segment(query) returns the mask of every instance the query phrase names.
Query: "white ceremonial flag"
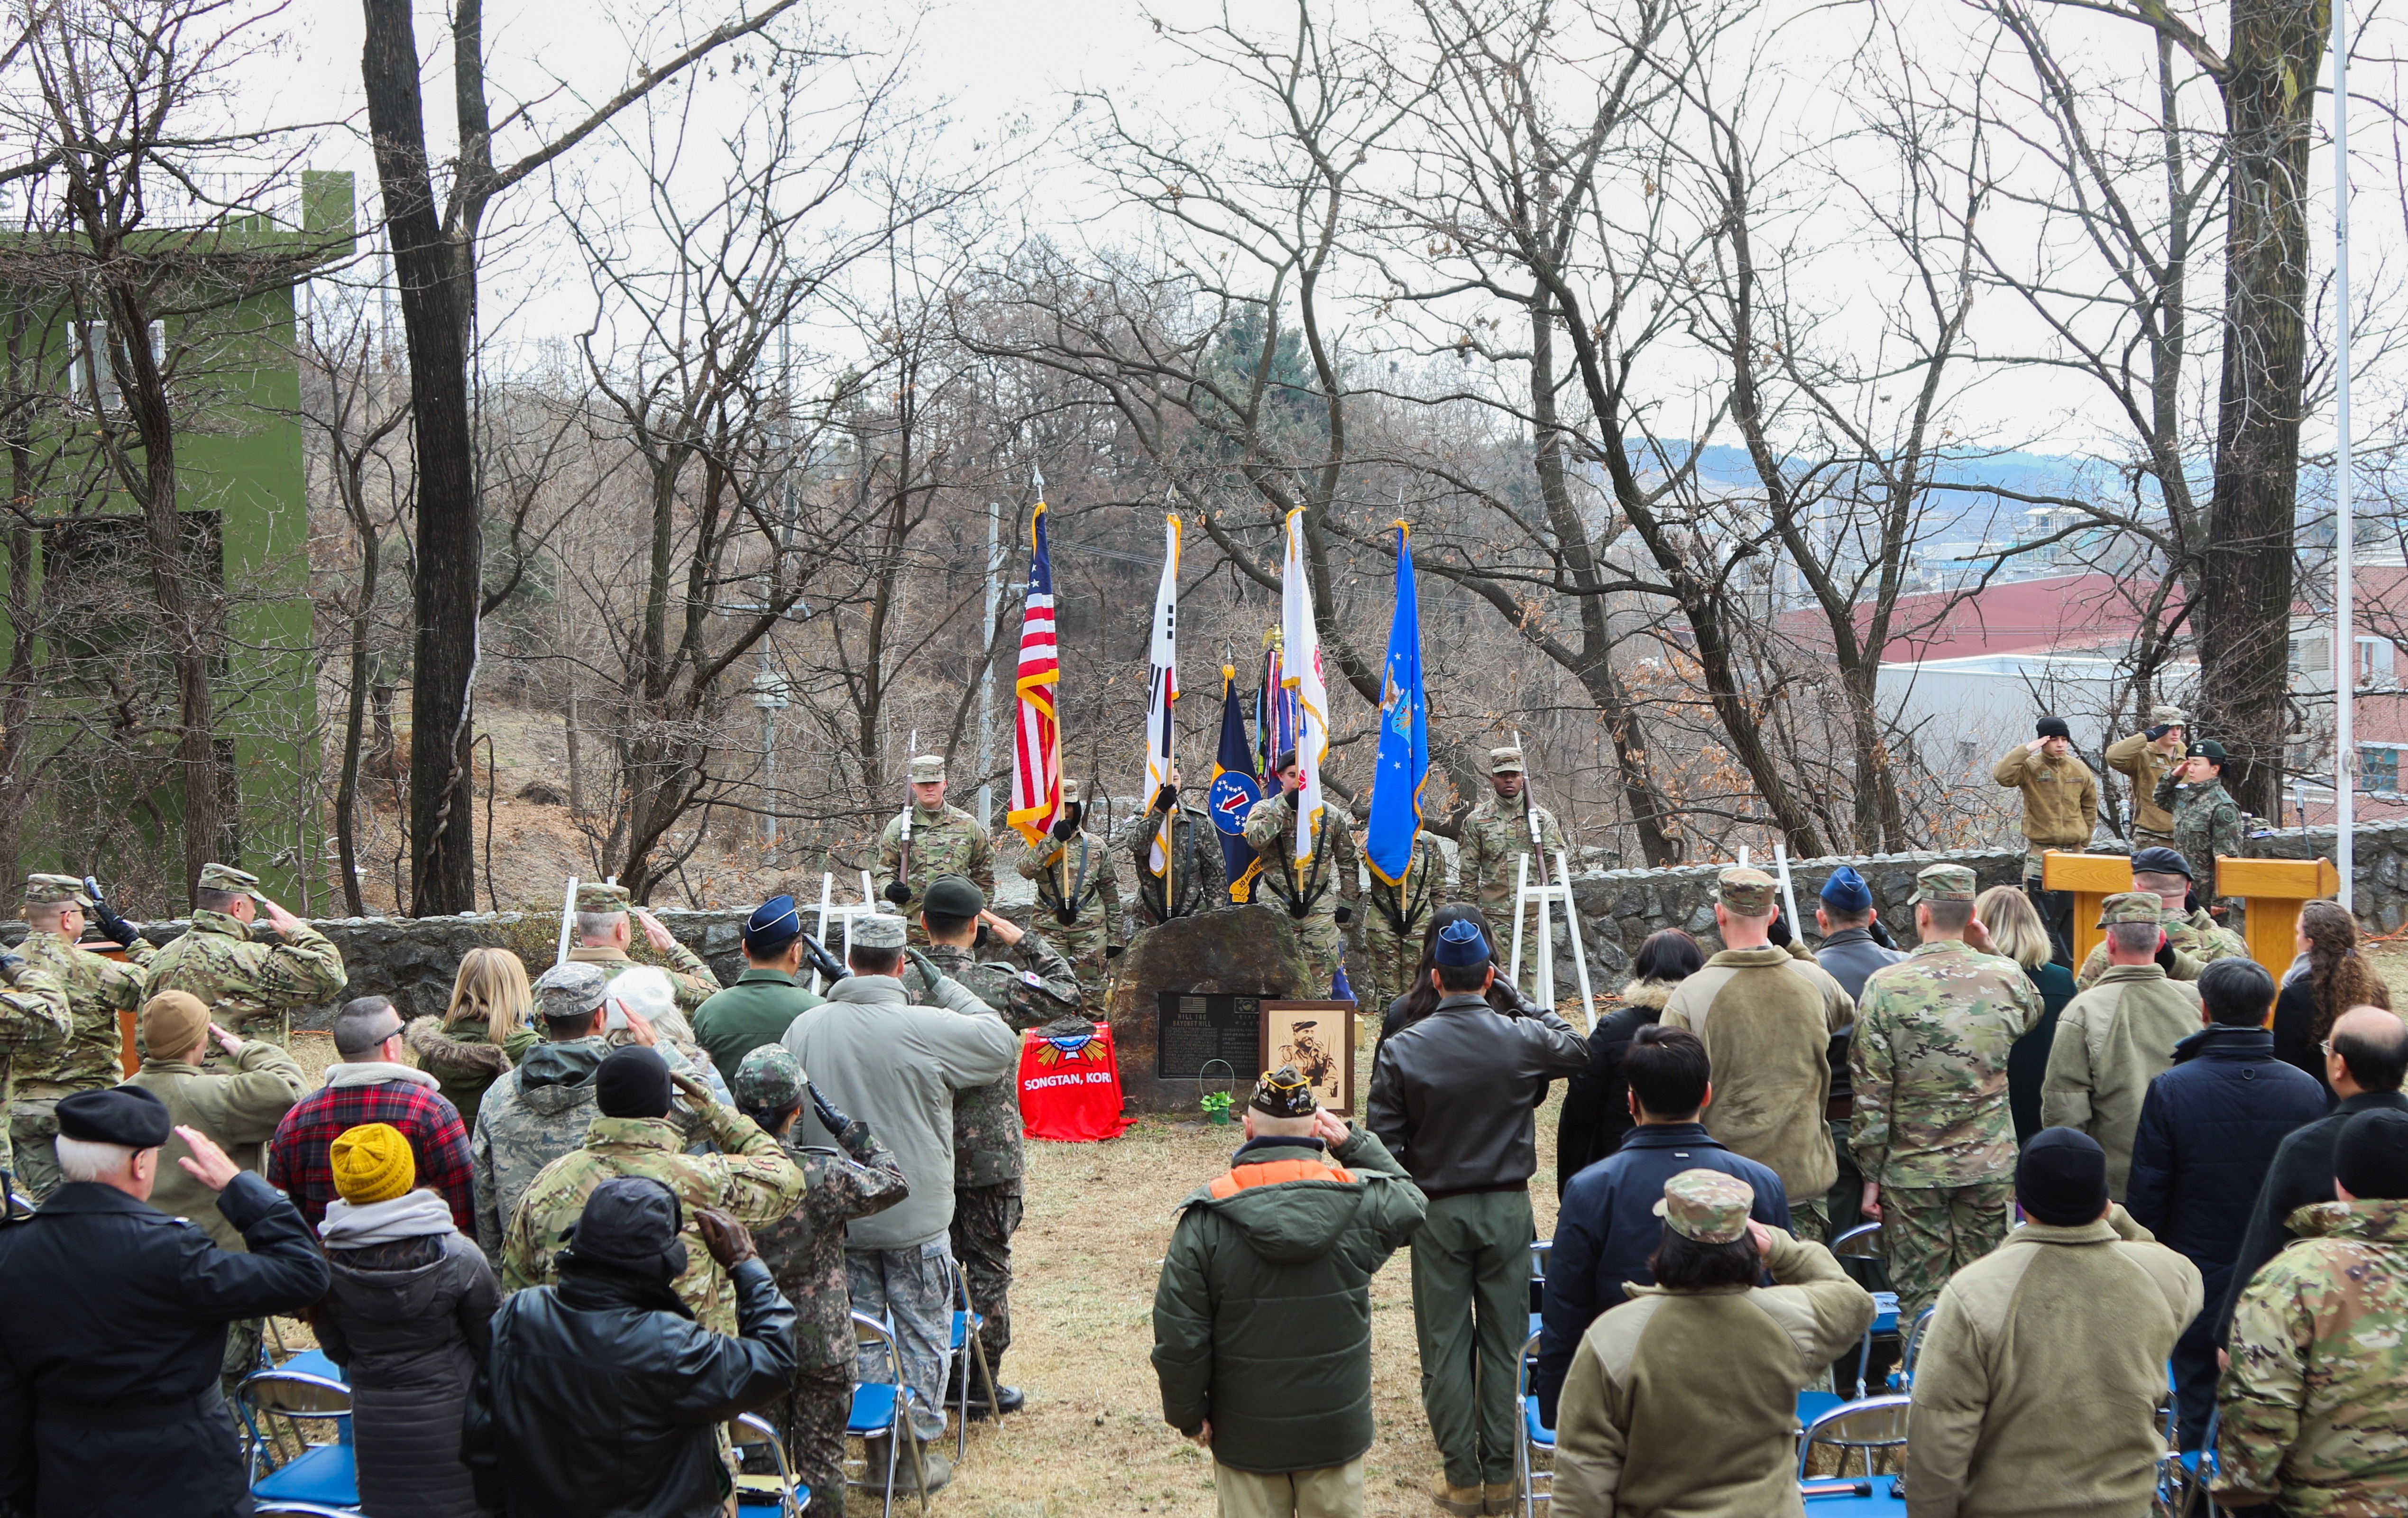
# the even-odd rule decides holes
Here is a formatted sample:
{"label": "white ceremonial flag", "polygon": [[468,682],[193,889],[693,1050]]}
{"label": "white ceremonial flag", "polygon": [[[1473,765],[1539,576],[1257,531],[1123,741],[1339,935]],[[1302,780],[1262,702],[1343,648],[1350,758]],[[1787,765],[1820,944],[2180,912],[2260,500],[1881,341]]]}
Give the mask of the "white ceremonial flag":
{"label": "white ceremonial flag", "polygon": [[[1176,668],[1176,590],[1181,543],[1181,521],[1175,513],[1167,517],[1165,559],[1158,586],[1151,639],[1151,683],[1146,732],[1144,806],[1150,807],[1163,786],[1169,784],[1173,767],[1174,704],[1179,695]],[[1157,874],[1166,870],[1169,855],[1172,816],[1167,812],[1153,846],[1149,864]]]}
{"label": "white ceremonial flag", "polygon": [[1283,686],[1296,692],[1299,712],[1296,751],[1302,784],[1297,806],[1297,833],[1294,852],[1295,865],[1300,875],[1312,859],[1324,806],[1320,770],[1328,744],[1326,687],[1310,587],[1305,567],[1301,508],[1288,513],[1282,591],[1283,598]]}

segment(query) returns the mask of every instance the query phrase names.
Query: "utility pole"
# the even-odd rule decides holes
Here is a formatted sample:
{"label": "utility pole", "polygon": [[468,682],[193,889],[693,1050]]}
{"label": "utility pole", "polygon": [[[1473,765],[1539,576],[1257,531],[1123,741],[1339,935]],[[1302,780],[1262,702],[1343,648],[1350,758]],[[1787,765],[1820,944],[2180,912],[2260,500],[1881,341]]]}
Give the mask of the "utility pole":
{"label": "utility pole", "polygon": [[[978,813],[981,828],[991,832],[993,792],[992,782],[994,664],[991,648],[982,671],[980,708],[980,738],[979,759],[981,780],[978,795]],[[987,555],[982,637],[992,640],[1000,599],[1000,502],[990,502],[987,529]]]}

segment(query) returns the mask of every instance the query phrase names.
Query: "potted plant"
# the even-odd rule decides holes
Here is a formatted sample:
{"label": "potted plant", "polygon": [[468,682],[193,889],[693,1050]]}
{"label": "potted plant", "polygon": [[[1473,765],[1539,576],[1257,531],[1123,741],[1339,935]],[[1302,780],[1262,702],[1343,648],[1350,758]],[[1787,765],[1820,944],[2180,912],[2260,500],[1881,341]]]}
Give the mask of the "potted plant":
{"label": "potted plant", "polygon": [[1228,1115],[1231,1103],[1231,1095],[1226,1092],[1212,1092],[1202,1095],[1199,1104],[1207,1115],[1209,1122],[1215,1124],[1226,1124],[1230,1120]]}

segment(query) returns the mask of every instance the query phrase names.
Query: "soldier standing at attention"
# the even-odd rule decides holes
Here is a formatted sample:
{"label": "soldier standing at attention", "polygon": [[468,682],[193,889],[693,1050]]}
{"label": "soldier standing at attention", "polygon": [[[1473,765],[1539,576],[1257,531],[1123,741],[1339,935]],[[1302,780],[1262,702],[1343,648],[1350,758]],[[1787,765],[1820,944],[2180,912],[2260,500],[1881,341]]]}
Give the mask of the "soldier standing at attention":
{"label": "soldier standing at attention", "polygon": [[[984,1316],[979,1338],[994,1386],[980,1384],[975,1363],[967,1368],[972,1417],[1014,1411],[1024,1403],[1021,1390],[999,1382],[999,1367],[1011,1339],[1009,1294],[1011,1279],[1010,1241],[1023,1215],[1025,1165],[1016,1066],[993,1083],[958,1089],[953,1096],[954,1207],[949,1238],[977,1310]],[[946,876],[929,882],[921,917],[931,945],[923,954],[908,956],[901,979],[911,1001],[922,1006],[954,1005],[931,980],[921,959],[978,998],[976,1006],[954,1006],[967,1016],[991,1010],[1018,1032],[1044,1025],[1079,1007],[1079,984],[1069,963],[1042,938],[986,910],[979,887],[962,876]],[[975,941],[982,924],[1009,957],[979,957]]]}
{"label": "soldier standing at attention", "polygon": [[2220,780],[2228,758],[2224,747],[2214,739],[2190,742],[2185,761],[2159,780],[2154,792],[2158,805],[2173,813],[2174,846],[2192,863],[2194,882],[2200,907],[2212,909],[2220,898],[2216,886],[2217,859],[2240,854],[2243,843],[2240,810]]}
{"label": "soldier standing at attention", "polygon": [[[787,1217],[755,1230],[755,1247],[797,1315],[795,1335],[797,1370],[792,1390],[762,1411],[779,1432],[794,1464],[796,1479],[813,1493],[805,1518],[845,1518],[842,1462],[857,1349],[849,1316],[850,1297],[844,1252],[845,1227],[851,1221],[884,1210],[906,1197],[909,1186],[899,1163],[866,1124],[830,1106],[781,1042],[752,1050],[736,1066],[732,1082],[738,1108],[778,1141],[809,1181],[802,1201]],[[794,1130],[806,1096],[838,1148],[804,1147]]]}
{"label": "soldier standing at attention", "polygon": [[1919,871],[1914,895],[1917,946],[1902,963],[1872,972],[1858,1005],[1851,1061],[1854,1110],[1851,1142],[1864,1179],[1862,1211],[1885,1224],[1891,1281],[1899,1296],[1900,1323],[1911,1323],[1956,1270],[1985,1255],[2006,1238],[2017,1153],[2008,1096],[2007,1071],[2010,1050],[2043,1015],[2041,995],[2015,962],[1992,952],[1975,916],[1976,877],[1966,866],[1935,865]]}
{"label": "soldier standing at attention", "polygon": [[1344,957],[1346,927],[1354,919],[1353,903],[1359,892],[1358,856],[1350,820],[1342,804],[1326,804],[1312,858],[1300,880],[1295,862],[1297,795],[1303,790],[1303,778],[1294,752],[1282,754],[1277,770],[1281,792],[1257,802],[1248,812],[1242,835],[1264,862],[1255,887],[1285,907],[1296,924],[1316,982],[1315,991],[1332,984]]}
{"label": "soldier standing at attention", "polygon": [[2172,818],[2169,810],[2155,800],[2157,782],[2170,767],[2180,763],[2186,747],[2186,715],[2178,708],[2161,704],[2151,709],[2149,727],[2114,742],[2103,756],[2109,768],[2130,778],[2132,801],[2131,844],[2136,852],[2151,847],[2171,847],[2174,845]]}
{"label": "soldier standing at attention", "polygon": [[2020,827],[2028,844],[2023,881],[2052,937],[2058,963],[2071,967],[2071,893],[2043,890],[2044,854],[2051,850],[2079,852],[2088,845],[2098,814],[2097,779],[2071,751],[2069,724],[2059,716],[2043,716],[2036,723],[2036,738],[2013,749],[1993,766],[1996,784],[2021,792],[2025,809]]}
{"label": "soldier standing at attention", "polygon": [[[1024,850],[1016,866],[1021,876],[1035,882],[1039,920],[1053,942],[1073,965],[1084,984],[1100,987],[1105,973],[1107,940],[1122,915],[1116,867],[1109,849],[1082,828],[1085,815],[1079,781],[1065,778],[1061,782],[1061,814],[1044,843]],[[915,854],[920,842],[915,830]]]}
{"label": "soldier standing at attention", "polygon": [[[17,1154],[19,1190],[38,1204],[64,1182],[51,1142],[58,1131],[53,1110],[59,1099],[75,1092],[112,1087],[122,1077],[119,1012],[138,1012],[146,995],[146,967],[157,952],[136,929],[88,895],[80,880],[62,874],[29,875],[22,910],[30,930],[17,951],[28,965],[47,974],[65,995],[73,1027],[67,1045],[50,1060],[27,1062],[9,1108],[6,1146]],[[94,913],[103,931],[125,946],[129,962],[121,963],[78,946],[88,910]]]}
{"label": "soldier standing at attention", "polygon": [[566,963],[595,964],[612,980],[637,963],[626,952],[633,940],[633,920],[641,924],[649,947],[670,962],[666,966],[679,1008],[690,1018],[707,999],[722,989],[714,972],[698,955],[680,942],[649,910],[632,905],[628,888],[606,881],[580,881],[575,894],[577,946],[570,951]]}
{"label": "soldier standing at attention", "polygon": [[[257,892],[258,877],[230,866],[211,862],[203,866],[194,895],[194,913],[189,931],[161,948],[147,966],[147,992],[182,991],[197,998],[216,1019],[238,1031],[250,1022],[337,999],[348,981],[339,952],[318,931]],[[283,942],[272,946],[253,938],[251,924],[263,910]]]}
{"label": "soldier standing at attention", "polygon": [[1363,1007],[1383,1011],[1411,988],[1419,962],[1424,936],[1434,910],[1448,904],[1444,858],[1433,835],[1418,830],[1403,881],[1392,886],[1370,873],[1363,937]]}
{"label": "soldier standing at attention", "polygon": [[1531,852],[1531,815],[1537,818],[1541,848],[1550,858],[1531,861],[1527,878],[1532,884],[1539,881],[1542,866],[1552,866],[1552,855],[1565,847],[1559,827],[1552,813],[1531,801],[1526,793],[1524,757],[1520,748],[1506,747],[1490,750],[1489,766],[1494,796],[1483,800],[1464,820],[1460,832],[1459,894],[1472,897],[1500,935],[1511,936],[1517,856]]}
{"label": "soldier standing at attention", "polygon": [[941,875],[965,875],[991,896],[996,887],[992,844],[986,832],[968,811],[946,804],[946,762],[942,755],[924,754],[910,760],[909,773],[912,799],[910,839],[906,845],[900,815],[887,823],[880,838],[880,873],[886,878],[881,893],[909,922],[908,942],[922,947],[926,943],[917,923],[916,903],[931,880]]}
{"label": "soldier standing at attention", "polygon": [[[1232,905],[1227,890],[1226,863],[1217,830],[1202,808],[1180,802],[1180,773],[1174,766],[1169,781],[1157,792],[1149,809],[1130,836],[1139,895],[1131,915],[1138,929],[1158,925],[1172,919]],[[1170,897],[1166,901],[1164,871],[1154,864],[1154,852],[1167,814],[1170,819]]]}

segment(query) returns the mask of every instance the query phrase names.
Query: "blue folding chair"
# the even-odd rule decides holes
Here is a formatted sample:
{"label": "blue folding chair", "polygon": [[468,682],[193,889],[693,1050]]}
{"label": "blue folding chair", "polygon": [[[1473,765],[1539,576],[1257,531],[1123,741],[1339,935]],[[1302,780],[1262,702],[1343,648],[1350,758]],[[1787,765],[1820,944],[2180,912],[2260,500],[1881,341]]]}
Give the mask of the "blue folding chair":
{"label": "blue folding chair", "polygon": [[1801,1435],[1798,1476],[1804,1483],[1813,1450],[1819,1444],[1841,1449],[1841,1472],[1844,1473],[1849,1450],[1863,1452],[1867,1477],[1872,1477],[1874,1450],[1903,1447],[1907,1441],[1911,1398],[1901,1396],[1882,1396],[1848,1402],[1825,1411],[1807,1424]]}
{"label": "blue folding chair", "polygon": [[[955,1301],[952,1321],[950,1351],[960,1371],[955,1407],[957,1417],[957,1459],[966,1454],[971,1366],[974,1360],[982,1380],[994,1394],[994,1378],[978,1333],[984,1320],[975,1310],[968,1290],[967,1274],[956,1261],[949,1261]],[[1003,1414],[999,1407],[991,1407],[992,1415],[999,1420]]]}
{"label": "blue folding chair", "polygon": [[[329,1360],[320,1353],[297,1369],[290,1363],[248,1375],[237,1389],[238,1410],[248,1433],[250,1479],[256,1507],[267,1511],[272,1502],[355,1513],[360,1508],[352,1438],[351,1392]],[[303,1422],[331,1423],[337,1436],[333,1442],[311,1444]]]}
{"label": "blue folding chair", "polygon": [[1543,1423],[1540,1404],[1529,1384],[1540,1337],[1534,1330],[1526,1343],[1517,1371],[1517,1412],[1521,1425],[1521,1436],[1516,1441],[1516,1482],[1524,1518],[1536,1518],[1539,1503],[1551,1502],[1552,1469],[1538,1469],[1536,1456],[1543,1453],[1551,1462],[1555,1444],[1555,1432]]}
{"label": "blue folding chair", "polygon": [[[908,1447],[918,1475],[922,1512],[928,1509],[925,1472],[920,1443],[912,1429],[910,1413],[919,1399],[906,1383],[897,1334],[891,1323],[855,1311],[850,1313],[858,1343],[878,1343],[883,1345],[890,1377],[888,1382],[856,1382],[846,1428],[847,1435],[864,1439],[863,1480],[847,1480],[847,1485],[882,1492],[882,1513],[891,1516],[895,1479],[903,1449]],[[888,1441],[883,1472],[871,1469],[867,1440],[882,1437]]]}
{"label": "blue folding chair", "polygon": [[737,1507],[738,1518],[802,1518],[810,1497],[810,1488],[796,1483],[777,1431],[758,1414],[745,1413],[727,1425],[731,1445],[738,1454],[767,1449],[775,1473],[764,1475],[739,1475],[737,1479]]}
{"label": "blue folding chair", "polygon": [[1531,1335],[1538,1335],[1541,1325],[1545,1285],[1552,1250],[1552,1239],[1536,1240],[1530,1245],[1531,1267],[1528,1328]]}
{"label": "blue folding chair", "polygon": [[1911,1392],[1914,1369],[1924,1340],[1936,1310],[1936,1304],[1926,1306],[1916,1316],[1902,1339],[1899,1362],[1887,1376],[1887,1386],[1890,1391],[1901,1393]]}

